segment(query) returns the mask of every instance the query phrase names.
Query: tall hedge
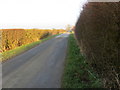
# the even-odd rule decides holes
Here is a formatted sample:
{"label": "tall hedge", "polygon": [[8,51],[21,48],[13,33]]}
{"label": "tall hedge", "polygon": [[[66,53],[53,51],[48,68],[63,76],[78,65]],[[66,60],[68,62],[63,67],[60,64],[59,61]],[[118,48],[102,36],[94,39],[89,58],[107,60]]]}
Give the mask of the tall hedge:
{"label": "tall hedge", "polygon": [[88,2],[90,3],[85,4],[79,18],[75,28],[75,34],[82,52],[85,55],[88,62],[99,75],[102,79],[104,84],[104,87],[113,88],[120,88],[120,2]]}
{"label": "tall hedge", "polygon": [[0,30],[2,33],[2,37],[1,42],[2,40],[2,44],[1,51],[2,49],[1,53],[2,52],[13,49],[22,45],[28,44],[34,42],[45,38],[49,36],[65,32],[65,30],[61,29],[56,29],[52,30],[48,29],[47,30],[39,29],[2,29]]}

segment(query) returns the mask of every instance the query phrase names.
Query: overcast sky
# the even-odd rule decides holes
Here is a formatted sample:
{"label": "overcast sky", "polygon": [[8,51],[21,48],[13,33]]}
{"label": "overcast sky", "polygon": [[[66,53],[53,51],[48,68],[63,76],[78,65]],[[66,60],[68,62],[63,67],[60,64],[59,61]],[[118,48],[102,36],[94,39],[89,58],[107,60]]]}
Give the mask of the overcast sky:
{"label": "overcast sky", "polygon": [[5,28],[66,28],[64,27],[68,24],[74,25],[75,24],[78,17],[83,4],[86,0],[0,0],[0,28],[4,29]]}

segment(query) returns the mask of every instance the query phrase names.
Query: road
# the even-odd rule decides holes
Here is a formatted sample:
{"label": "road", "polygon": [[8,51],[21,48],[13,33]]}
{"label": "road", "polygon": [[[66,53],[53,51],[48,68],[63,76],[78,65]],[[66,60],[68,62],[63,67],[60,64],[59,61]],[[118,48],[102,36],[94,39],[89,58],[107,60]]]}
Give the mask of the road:
{"label": "road", "polygon": [[63,34],[54,38],[42,43],[34,48],[20,55],[15,57],[10,60],[9,60],[2,64],[2,88],[60,88],[61,84],[61,80],[63,72],[64,67],[65,59],[67,48],[68,34]]}

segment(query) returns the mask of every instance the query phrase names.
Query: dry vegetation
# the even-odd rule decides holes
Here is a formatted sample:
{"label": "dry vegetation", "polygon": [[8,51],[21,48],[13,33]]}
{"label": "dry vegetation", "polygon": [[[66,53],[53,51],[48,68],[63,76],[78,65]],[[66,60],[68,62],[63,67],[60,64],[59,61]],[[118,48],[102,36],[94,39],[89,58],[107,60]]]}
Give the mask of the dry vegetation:
{"label": "dry vegetation", "polygon": [[120,48],[120,36],[119,38],[120,32],[120,2],[116,3],[115,2],[107,3],[109,2],[104,3],[92,2],[91,3],[87,3],[84,7],[79,19],[76,25],[75,32],[76,37],[78,41],[79,45],[81,49],[81,52],[85,55],[88,62],[99,75],[102,79],[104,84],[104,87],[111,88],[120,88],[120,57],[119,59],[120,53],[119,54]]}
{"label": "dry vegetation", "polygon": [[37,41],[38,41],[52,35],[54,35],[65,32],[65,30],[59,29],[56,30],[56,29],[51,30],[47,29],[49,30],[37,29],[2,29],[0,30],[2,33],[2,41],[1,52],[3,52],[14,49],[14,48],[27,44]]}

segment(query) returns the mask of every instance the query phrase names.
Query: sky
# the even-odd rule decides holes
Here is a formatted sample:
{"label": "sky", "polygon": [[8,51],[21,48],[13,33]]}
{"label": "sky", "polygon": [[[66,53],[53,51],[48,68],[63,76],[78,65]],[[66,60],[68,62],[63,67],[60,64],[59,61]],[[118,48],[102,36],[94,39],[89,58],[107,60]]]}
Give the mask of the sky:
{"label": "sky", "polygon": [[49,29],[56,28],[57,29],[61,28],[65,28],[68,24],[72,25],[76,25],[75,24],[80,14],[81,9],[82,11],[82,6],[86,0],[0,0],[0,29],[11,28],[38,28]]}

